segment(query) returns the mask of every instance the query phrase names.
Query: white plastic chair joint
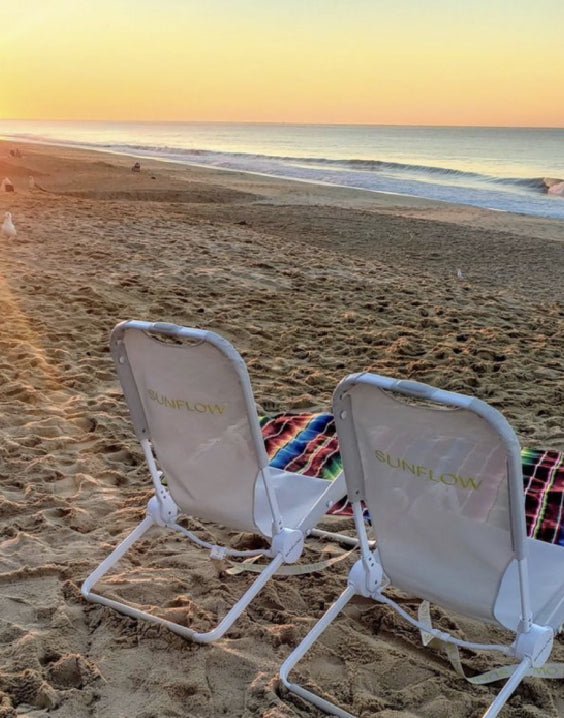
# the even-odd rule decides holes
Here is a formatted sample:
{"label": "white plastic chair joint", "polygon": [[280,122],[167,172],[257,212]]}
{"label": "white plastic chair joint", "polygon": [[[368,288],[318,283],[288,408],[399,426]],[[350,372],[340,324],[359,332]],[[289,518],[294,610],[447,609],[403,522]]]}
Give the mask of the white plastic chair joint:
{"label": "white plastic chair joint", "polygon": [[151,517],[156,524],[161,527],[168,526],[175,523],[179,513],[179,509],[166,488],[162,485],[159,490],[159,496],[153,496],[150,500],[147,507],[147,516]]}
{"label": "white plastic chair joint", "polygon": [[290,564],[294,563],[301,557],[304,546],[304,535],[302,531],[293,529],[284,528],[273,536],[272,541],[272,555],[282,555],[285,564]]}
{"label": "white plastic chair joint", "polygon": [[214,545],[210,551],[210,558],[214,560],[221,560],[225,559],[227,555],[227,551],[224,546]]}
{"label": "white plastic chair joint", "polygon": [[382,567],[375,561],[366,562],[361,559],[359,559],[350,570],[348,578],[348,585],[354,589],[356,593],[367,598],[374,597],[382,590],[383,574]]}
{"label": "white plastic chair joint", "polygon": [[531,665],[535,668],[543,666],[548,659],[552,651],[554,634],[551,627],[534,624],[528,632],[519,634],[515,642],[515,655],[520,661],[528,657],[531,661]]}
{"label": "white plastic chair joint", "polygon": [[530,631],[534,624],[533,623],[532,615],[530,613],[526,619],[521,619],[518,625],[517,630],[518,633],[524,634]]}

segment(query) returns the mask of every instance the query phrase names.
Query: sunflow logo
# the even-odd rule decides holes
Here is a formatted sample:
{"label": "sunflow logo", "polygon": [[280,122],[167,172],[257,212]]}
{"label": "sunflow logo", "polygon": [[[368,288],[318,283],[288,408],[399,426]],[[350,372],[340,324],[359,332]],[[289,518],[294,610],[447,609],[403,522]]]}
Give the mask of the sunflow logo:
{"label": "sunflow logo", "polygon": [[148,395],[150,399],[164,407],[181,411],[194,412],[200,414],[222,415],[226,409],[225,405],[217,404],[211,404],[200,402],[194,402],[183,399],[178,399],[170,398],[151,389],[148,389]]}
{"label": "sunflow logo", "polygon": [[472,477],[464,477],[456,473],[440,473],[430,467],[409,462],[404,459],[379,450],[374,451],[377,460],[393,469],[408,473],[417,478],[421,478],[433,482],[442,484],[446,486],[457,486],[465,490],[472,491],[478,490],[481,486],[482,480],[477,481]]}

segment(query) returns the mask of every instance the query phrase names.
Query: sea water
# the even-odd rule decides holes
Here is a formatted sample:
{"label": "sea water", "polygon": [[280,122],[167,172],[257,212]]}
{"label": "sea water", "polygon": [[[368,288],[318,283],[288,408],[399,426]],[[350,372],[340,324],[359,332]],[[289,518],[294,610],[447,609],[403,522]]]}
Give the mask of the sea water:
{"label": "sea water", "polygon": [[103,150],[132,156],[256,173],[381,192],[419,197],[555,219],[564,219],[564,196],[549,193],[547,188],[564,179],[564,129],[533,128],[431,127],[402,126],[187,122],[95,122],[0,120],[0,136],[12,140],[31,141]]}

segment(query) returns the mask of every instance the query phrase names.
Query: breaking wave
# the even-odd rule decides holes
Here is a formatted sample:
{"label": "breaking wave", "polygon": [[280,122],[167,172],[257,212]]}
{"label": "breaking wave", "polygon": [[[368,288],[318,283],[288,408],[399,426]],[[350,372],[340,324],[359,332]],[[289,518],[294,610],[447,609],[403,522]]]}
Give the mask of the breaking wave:
{"label": "breaking wave", "polygon": [[390,173],[397,175],[412,176],[420,179],[480,182],[522,189],[540,193],[549,193],[552,188],[563,183],[563,179],[540,177],[521,178],[511,177],[501,177],[439,166],[392,162],[383,160],[339,159],[258,154],[239,152],[224,152],[206,149],[139,145],[120,146],[106,145],[109,150],[128,152],[132,150],[136,152],[150,152],[159,155],[184,156],[202,162],[218,165],[231,159],[247,160],[251,163],[278,162],[293,165],[369,172]]}
{"label": "breaking wave", "polygon": [[[202,146],[189,146],[189,132],[184,138],[177,133],[161,132],[162,137],[146,138],[132,126],[127,132],[120,132],[111,127],[104,136],[77,132],[73,135],[58,126],[49,136],[41,132],[12,132],[7,137],[24,141],[100,150],[136,157],[236,171],[398,195],[404,195],[557,219],[564,219],[564,181],[560,177],[537,176],[521,177],[503,176],[446,166],[439,156],[436,164],[396,161],[340,156],[336,148],[333,157],[322,156],[327,149],[320,149],[318,157],[304,146],[303,156],[298,142],[294,143],[297,151],[273,153],[271,144],[263,154],[259,140],[247,140],[246,147],[255,151],[239,151],[244,142],[236,135],[229,137],[231,146],[213,150],[213,139],[198,138]],[[450,156],[446,150],[442,158]]]}

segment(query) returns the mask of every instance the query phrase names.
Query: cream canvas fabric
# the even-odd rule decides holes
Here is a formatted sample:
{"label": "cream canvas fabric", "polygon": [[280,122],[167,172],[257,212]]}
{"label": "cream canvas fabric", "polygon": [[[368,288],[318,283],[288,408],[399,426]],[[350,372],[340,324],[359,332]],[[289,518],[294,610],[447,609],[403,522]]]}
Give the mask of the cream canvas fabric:
{"label": "cream canvas fabric", "polygon": [[173,499],[184,513],[242,530],[256,530],[253,514],[254,483],[259,471],[267,462],[266,455],[259,457],[255,450],[240,384],[231,362],[216,347],[206,342],[190,345],[175,345],[165,343],[137,330],[127,330],[123,339],[149,429],[152,446],[164,473]]}
{"label": "cream canvas fabric", "polygon": [[510,532],[505,449],[484,420],[469,411],[406,405],[404,401],[393,398],[374,386],[360,384],[350,390],[355,428],[364,476],[364,489],[375,532],[381,562],[386,574],[394,585],[416,595],[477,618],[495,621],[494,606],[501,576],[514,557]]}

